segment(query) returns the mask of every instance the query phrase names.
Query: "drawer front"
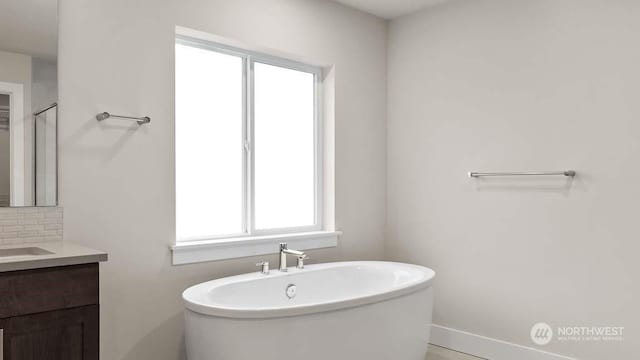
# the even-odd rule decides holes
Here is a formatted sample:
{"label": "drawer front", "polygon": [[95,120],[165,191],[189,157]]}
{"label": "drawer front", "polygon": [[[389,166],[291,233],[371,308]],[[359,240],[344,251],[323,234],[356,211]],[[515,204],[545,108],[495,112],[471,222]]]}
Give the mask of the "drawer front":
{"label": "drawer front", "polygon": [[0,318],[5,318],[48,311],[98,304],[99,300],[99,286],[98,263],[8,272],[0,273]]}
{"label": "drawer front", "polygon": [[0,360],[99,360],[99,305],[92,305],[77,308],[26,315],[0,320],[0,325],[3,329],[4,339],[3,359],[0,355]]}

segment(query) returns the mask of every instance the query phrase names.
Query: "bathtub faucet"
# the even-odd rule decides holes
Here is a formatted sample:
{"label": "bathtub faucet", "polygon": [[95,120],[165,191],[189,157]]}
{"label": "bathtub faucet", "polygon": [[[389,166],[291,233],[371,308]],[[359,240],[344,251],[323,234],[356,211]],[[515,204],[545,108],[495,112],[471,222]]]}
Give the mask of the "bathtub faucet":
{"label": "bathtub faucet", "polygon": [[308,257],[303,253],[305,252],[289,249],[288,248],[287,243],[280,243],[280,256],[279,269],[282,273],[287,271],[287,255],[293,255],[298,257],[298,263],[297,268],[301,269],[304,268],[304,260]]}

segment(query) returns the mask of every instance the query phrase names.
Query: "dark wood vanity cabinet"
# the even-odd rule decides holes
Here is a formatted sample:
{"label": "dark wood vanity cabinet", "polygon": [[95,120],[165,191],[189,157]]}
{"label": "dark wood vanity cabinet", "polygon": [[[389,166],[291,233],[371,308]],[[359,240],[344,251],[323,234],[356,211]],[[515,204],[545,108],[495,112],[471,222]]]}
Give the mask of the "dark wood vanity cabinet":
{"label": "dark wood vanity cabinet", "polygon": [[21,316],[0,320],[3,331],[4,343],[4,359],[9,360],[75,360],[98,359],[99,344],[98,339],[98,319],[99,315],[98,304],[65,310],[60,310]]}
{"label": "dark wood vanity cabinet", "polygon": [[98,263],[16,271],[0,273],[0,329],[2,329],[2,360],[99,360],[99,316]]}

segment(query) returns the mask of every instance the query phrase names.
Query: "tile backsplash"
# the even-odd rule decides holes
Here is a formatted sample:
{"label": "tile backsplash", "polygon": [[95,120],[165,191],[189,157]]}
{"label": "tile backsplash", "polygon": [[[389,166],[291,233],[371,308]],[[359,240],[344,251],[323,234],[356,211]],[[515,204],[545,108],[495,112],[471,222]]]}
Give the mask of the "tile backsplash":
{"label": "tile backsplash", "polygon": [[26,207],[24,208],[0,208],[0,245],[8,245],[38,242],[51,242],[63,240],[63,209],[60,207]]}

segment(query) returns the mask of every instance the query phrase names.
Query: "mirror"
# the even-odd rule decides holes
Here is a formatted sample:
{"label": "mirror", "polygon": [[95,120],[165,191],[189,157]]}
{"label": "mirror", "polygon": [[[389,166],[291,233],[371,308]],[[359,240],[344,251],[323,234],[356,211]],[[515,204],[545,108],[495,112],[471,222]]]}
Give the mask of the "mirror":
{"label": "mirror", "polygon": [[57,206],[57,42],[58,35],[57,0],[1,0],[0,5],[0,207],[43,206]]}

